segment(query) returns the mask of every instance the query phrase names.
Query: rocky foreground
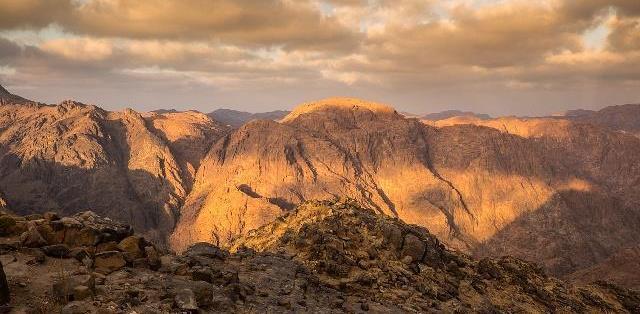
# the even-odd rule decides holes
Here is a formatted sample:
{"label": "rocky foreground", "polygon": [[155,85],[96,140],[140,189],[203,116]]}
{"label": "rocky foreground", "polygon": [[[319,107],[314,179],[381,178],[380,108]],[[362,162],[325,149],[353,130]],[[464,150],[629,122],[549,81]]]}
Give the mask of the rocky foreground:
{"label": "rocky foreground", "polygon": [[640,293],[602,282],[581,286],[573,286],[546,275],[539,266],[513,258],[473,260],[467,256],[448,250],[425,229],[377,214],[350,201],[312,202],[303,204],[286,216],[235,241],[230,252],[206,243],[193,244],[181,256],[165,252],[143,238],[135,235],[130,227],[88,212],[61,219],[52,213],[22,217],[3,212],[0,218],[0,256],[10,291],[8,295],[0,273],[0,300],[12,300],[2,309],[22,313],[90,313],[253,312],[496,312],[640,312]]}

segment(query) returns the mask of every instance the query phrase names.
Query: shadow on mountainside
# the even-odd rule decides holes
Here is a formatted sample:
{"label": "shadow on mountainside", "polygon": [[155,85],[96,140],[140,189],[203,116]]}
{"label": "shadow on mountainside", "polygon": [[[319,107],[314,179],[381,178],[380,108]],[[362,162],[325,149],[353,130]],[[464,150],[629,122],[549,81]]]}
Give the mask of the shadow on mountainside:
{"label": "shadow on mountainside", "polygon": [[612,254],[625,247],[636,245],[640,240],[640,210],[623,204],[619,198],[601,193],[569,190],[558,192],[537,210],[524,214],[498,232],[493,237],[479,245],[473,252],[477,257],[511,255],[540,263],[554,275],[563,276],[603,261]]}
{"label": "shadow on mountainside", "polygon": [[[68,216],[87,210],[91,210],[102,216],[132,225],[137,230],[144,233],[155,241],[165,242],[167,236],[173,228],[177,218],[174,212],[146,199],[144,195],[140,195],[132,185],[136,182],[148,184],[150,189],[160,189],[169,185],[163,178],[159,178],[143,170],[131,170],[112,164],[99,165],[91,169],[65,165],[45,159],[32,159],[24,160],[13,154],[7,154],[0,158],[0,188],[9,207],[13,212],[22,215],[52,211]],[[170,195],[165,195],[167,201]]]}

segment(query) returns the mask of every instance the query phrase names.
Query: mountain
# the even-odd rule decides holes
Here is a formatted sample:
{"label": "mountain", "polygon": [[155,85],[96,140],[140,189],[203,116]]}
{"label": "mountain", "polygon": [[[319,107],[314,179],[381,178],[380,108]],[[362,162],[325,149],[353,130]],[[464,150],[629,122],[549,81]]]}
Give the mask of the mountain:
{"label": "mountain", "polygon": [[19,214],[40,213],[53,210],[69,215],[89,208],[102,215],[131,223],[138,230],[148,232],[148,236],[162,242],[173,228],[181,206],[189,190],[200,158],[206,151],[211,142],[223,134],[225,127],[216,124],[205,115],[189,113],[153,114],[145,116],[130,109],[119,112],[109,112],[94,106],[66,100],[58,105],[48,105],[32,103],[5,103],[0,108],[0,189],[10,209]]}
{"label": "mountain", "polygon": [[640,104],[625,104],[627,105],[609,106],[598,111],[582,110],[576,110],[567,112],[565,116],[566,118],[571,120],[585,123],[589,123],[614,130],[627,132],[640,137],[640,119],[638,118],[640,115]]}
{"label": "mountain", "polygon": [[539,266],[511,257],[476,260],[458,252],[448,250],[427,230],[375,212],[350,200],[305,202],[278,220],[272,222],[236,241],[231,252],[207,243],[194,243],[180,255],[168,253],[137,234],[127,225],[87,212],[61,218],[51,213],[25,217],[0,213],[0,220],[4,227],[0,236],[0,258],[7,263],[0,268],[0,307],[17,312],[28,312],[35,308],[44,313],[134,312],[139,313],[268,313],[295,312],[328,313],[421,313],[425,312],[536,313],[560,311],[570,313],[637,313],[640,309],[640,293],[603,282],[579,286],[566,283],[547,275]]}
{"label": "mountain", "polygon": [[168,146],[172,154],[176,159],[180,166],[186,188],[190,190],[195,177],[195,173],[200,166],[200,162],[214,142],[230,131],[228,127],[221,124],[213,120],[206,115],[195,111],[178,112],[176,111],[167,111],[163,113],[155,112],[143,114],[148,129],[165,142]]}
{"label": "mountain", "polygon": [[227,109],[218,109],[208,114],[211,118],[223,124],[228,125],[234,128],[237,128],[248,122],[252,120],[260,119],[273,120],[279,120],[286,116],[290,111],[279,110],[267,112],[259,113],[252,113]]}
{"label": "mountain", "polygon": [[405,118],[389,106],[357,99],[332,98],[301,105],[279,121],[253,120],[233,129],[197,112],[110,112],[94,106],[68,101],[56,105],[4,102],[0,107],[0,196],[15,214],[41,213],[52,210],[68,215],[89,209],[110,218],[128,222],[149,238],[162,243],[168,236],[171,247],[181,252],[194,242],[207,241],[229,248],[238,238],[289,213],[299,204],[311,200],[348,196],[380,213],[426,228],[448,247],[480,258],[507,254],[539,263],[552,274],[564,277],[603,263],[619,251],[638,244],[640,224],[640,138],[587,122],[553,118],[527,119],[510,117],[484,120],[465,116],[431,122]]}
{"label": "mountain", "polygon": [[0,87],[0,104],[11,103],[22,103],[33,102],[31,101],[16,95],[12,94],[5,89],[1,84]]}
{"label": "mountain", "polygon": [[614,282],[622,286],[633,289],[640,290],[640,274],[638,271],[640,268],[640,246],[636,246],[621,249],[600,263],[578,271],[567,276],[569,280],[580,283],[590,283],[598,280],[602,280],[610,282]]}
{"label": "mountain", "polygon": [[492,117],[487,114],[480,114],[472,112],[456,110],[448,110],[436,113],[431,113],[420,117],[425,120],[436,121],[443,120],[455,117],[473,117],[484,120]]}
{"label": "mountain", "polygon": [[280,122],[256,121],[248,123],[215,144],[202,162],[192,191],[186,199],[181,218],[171,238],[172,245],[179,250],[196,241],[210,241],[224,246],[236,238],[283,215],[300,202],[343,195],[351,197],[377,211],[427,228],[447,245],[482,257],[509,254],[541,263],[554,274],[565,275],[601,262],[619,249],[635,244],[640,238],[636,230],[640,227],[640,167],[640,139],[587,124],[555,119],[487,121],[495,127],[466,124],[434,127],[413,119],[406,119],[388,106],[354,99],[327,99],[298,107]]}

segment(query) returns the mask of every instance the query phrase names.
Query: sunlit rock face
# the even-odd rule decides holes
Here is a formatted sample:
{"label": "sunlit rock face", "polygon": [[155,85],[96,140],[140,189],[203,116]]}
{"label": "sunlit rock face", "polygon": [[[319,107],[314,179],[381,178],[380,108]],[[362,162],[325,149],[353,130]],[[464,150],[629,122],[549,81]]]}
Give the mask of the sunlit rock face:
{"label": "sunlit rock face", "polygon": [[186,187],[190,189],[194,179],[195,173],[199,167],[201,161],[215,141],[222,137],[225,133],[229,132],[229,128],[213,120],[205,114],[193,111],[188,111],[184,112],[146,113],[143,115],[149,129],[166,143],[180,166]]}
{"label": "sunlit rock face", "polygon": [[387,106],[354,99],[330,99],[302,105],[281,121],[255,121],[247,124],[215,144],[201,164],[192,191],[186,199],[181,218],[170,242],[178,250],[195,241],[208,241],[226,245],[236,237],[277,218],[304,200],[349,196],[378,211],[427,228],[449,246],[483,256],[509,253],[540,262],[553,272],[562,274],[599,262],[618,249],[639,240],[640,215],[638,211],[640,142],[637,138],[586,124],[579,124],[564,120],[519,121],[506,129],[466,124],[429,126],[415,119],[406,119]]}
{"label": "sunlit rock face", "polygon": [[[8,103],[0,106],[0,188],[8,205],[18,213],[42,212],[52,210],[70,214],[83,210],[90,209],[109,217],[129,222],[138,230],[147,232],[151,238],[162,242],[173,228],[180,208],[190,185],[189,165],[197,163],[198,155],[184,148],[175,158],[172,149],[177,146],[185,145],[175,133],[180,131],[173,127],[170,134],[160,132],[164,125],[152,129],[143,117],[135,111],[109,112],[96,107],[67,100],[59,105],[25,104]],[[212,131],[201,136],[207,138],[203,145],[215,140],[215,128],[210,120],[204,127],[211,127]],[[185,141],[198,142],[194,137],[187,135]],[[193,151],[207,150],[194,145]],[[182,119],[175,119],[177,125]]]}

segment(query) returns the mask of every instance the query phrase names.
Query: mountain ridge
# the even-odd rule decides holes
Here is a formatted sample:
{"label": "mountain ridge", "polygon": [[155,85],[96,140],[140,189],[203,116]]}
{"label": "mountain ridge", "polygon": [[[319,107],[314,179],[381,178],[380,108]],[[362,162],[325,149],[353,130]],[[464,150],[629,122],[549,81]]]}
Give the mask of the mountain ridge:
{"label": "mountain ridge", "polygon": [[564,276],[600,263],[621,249],[637,243],[640,216],[638,212],[640,141],[637,137],[588,123],[556,118],[538,119],[499,118],[486,120],[438,121],[434,124],[404,117],[392,108],[361,100],[330,99],[320,100],[299,108],[282,121],[253,120],[234,130],[198,112],[172,112],[138,113],[132,110],[113,112],[71,101],[56,105],[4,103],[0,108],[0,194],[11,209],[21,214],[57,210],[67,214],[91,208],[100,214],[131,223],[150,238],[162,242],[169,237],[168,244],[181,251],[198,240],[229,246],[233,240],[277,219],[307,200],[347,196],[383,214],[427,228],[449,247],[482,257],[509,254],[542,264],[553,275]]}

